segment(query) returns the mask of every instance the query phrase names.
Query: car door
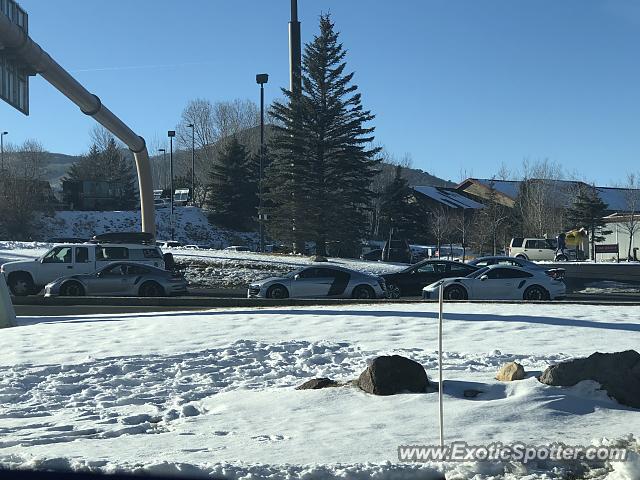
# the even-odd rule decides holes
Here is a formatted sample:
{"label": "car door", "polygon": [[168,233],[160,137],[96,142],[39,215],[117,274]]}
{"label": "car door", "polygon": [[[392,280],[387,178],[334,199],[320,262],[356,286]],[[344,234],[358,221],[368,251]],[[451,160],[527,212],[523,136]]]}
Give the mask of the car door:
{"label": "car door", "polygon": [[127,268],[125,264],[117,263],[104,268],[89,280],[89,289],[92,295],[120,295],[125,288]]}
{"label": "car door", "polygon": [[89,247],[82,246],[74,247],[74,257],[73,274],[89,274],[94,272],[95,268],[95,263],[90,257]]}
{"label": "car door", "polygon": [[513,290],[513,280],[509,278],[508,272],[508,268],[502,267],[500,268],[494,268],[490,270],[484,275],[474,281],[473,296],[474,299],[486,299],[497,300],[509,298],[511,294],[510,290]]}
{"label": "car door", "polygon": [[137,294],[142,278],[146,275],[150,274],[150,270],[143,265],[127,264],[123,266],[127,269],[122,271],[124,279],[121,283],[121,289],[118,294],[125,295],[133,295]]}
{"label": "car door", "polygon": [[[310,267],[299,272],[293,279],[291,283],[291,297],[307,297],[318,296],[317,292],[322,290],[318,285],[318,277],[320,274],[319,269],[315,267]],[[328,285],[324,294],[328,293],[329,288]]]}
{"label": "car door", "polygon": [[73,246],[68,245],[64,246],[58,246],[49,251],[41,260],[41,265],[38,271],[37,278],[34,279],[36,283],[42,286],[58,278],[74,274],[73,269]]}

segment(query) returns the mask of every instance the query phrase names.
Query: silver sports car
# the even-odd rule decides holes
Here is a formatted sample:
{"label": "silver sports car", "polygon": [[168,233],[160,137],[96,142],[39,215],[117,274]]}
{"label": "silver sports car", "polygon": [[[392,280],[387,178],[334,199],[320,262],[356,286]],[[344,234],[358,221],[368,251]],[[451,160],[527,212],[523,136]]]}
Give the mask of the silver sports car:
{"label": "silver sports car", "polygon": [[341,267],[330,265],[325,266],[314,266],[297,269],[282,277],[265,279],[251,284],[248,289],[248,298],[257,297],[279,299],[287,298],[322,297],[369,299],[385,297],[385,288],[384,279]]}
{"label": "silver sports car", "polygon": [[187,282],[181,274],[164,270],[154,267],[135,263],[117,262],[108,265],[92,274],[74,275],[60,278],[50,283],[45,286],[45,296],[82,296],[86,295],[95,296],[140,296],[149,297],[174,295],[187,293]]}

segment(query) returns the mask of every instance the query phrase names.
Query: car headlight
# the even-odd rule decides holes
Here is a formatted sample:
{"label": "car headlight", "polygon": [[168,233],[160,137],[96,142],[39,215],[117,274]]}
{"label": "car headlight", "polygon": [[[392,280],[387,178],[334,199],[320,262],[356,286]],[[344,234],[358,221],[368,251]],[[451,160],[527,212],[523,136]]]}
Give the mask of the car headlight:
{"label": "car headlight", "polygon": [[427,287],[429,289],[434,289],[440,287],[444,282],[444,280],[440,280],[432,284]]}

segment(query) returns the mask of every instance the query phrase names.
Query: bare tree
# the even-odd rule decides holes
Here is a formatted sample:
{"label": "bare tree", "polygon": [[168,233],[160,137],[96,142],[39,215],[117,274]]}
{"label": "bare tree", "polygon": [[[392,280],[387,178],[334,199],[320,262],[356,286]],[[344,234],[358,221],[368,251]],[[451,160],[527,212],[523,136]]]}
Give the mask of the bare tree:
{"label": "bare tree", "polygon": [[627,257],[628,261],[632,259],[632,246],[635,235],[640,229],[640,179],[638,174],[632,173],[627,174],[627,181],[625,187],[625,203],[626,213],[622,218],[621,225],[622,229],[629,235],[629,241]]}
{"label": "bare tree", "polygon": [[452,215],[449,209],[441,206],[434,208],[430,213],[431,218],[430,227],[431,231],[436,240],[437,251],[440,252],[442,241],[449,238],[453,230],[453,226]]}

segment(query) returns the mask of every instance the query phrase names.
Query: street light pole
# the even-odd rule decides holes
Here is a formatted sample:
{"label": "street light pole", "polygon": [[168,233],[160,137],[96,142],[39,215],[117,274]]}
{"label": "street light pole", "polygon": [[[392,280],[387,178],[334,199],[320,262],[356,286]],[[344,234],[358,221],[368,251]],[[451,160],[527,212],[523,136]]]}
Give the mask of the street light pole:
{"label": "street light pole", "polygon": [[1,162],[0,171],[4,171],[4,154],[3,137],[9,133],[5,130],[4,132],[0,133],[0,156]]}
{"label": "street light pole", "polygon": [[172,147],[173,143],[173,139],[175,136],[175,131],[168,131],[168,136],[170,139],[170,202],[170,218],[171,240],[174,240],[174,186],[173,163],[173,149]]}
{"label": "street light pole", "polygon": [[192,185],[191,192],[192,204],[195,204],[195,128],[194,124],[190,124],[186,126],[192,129],[192,178],[191,187]]}
{"label": "street light pole", "polygon": [[[163,154],[163,168],[166,168],[166,149],[162,148],[157,150],[159,151],[157,152],[162,152]],[[166,171],[167,173],[166,169],[165,172],[163,190],[167,187],[166,186],[168,182]]]}
{"label": "street light pole", "polygon": [[259,166],[259,218],[260,252],[264,252],[264,226],[263,203],[263,179],[264,157],[264,86],[268,81],[268,74],[258,74],[256,77],[256,81],[260,86],[260,143]]}

